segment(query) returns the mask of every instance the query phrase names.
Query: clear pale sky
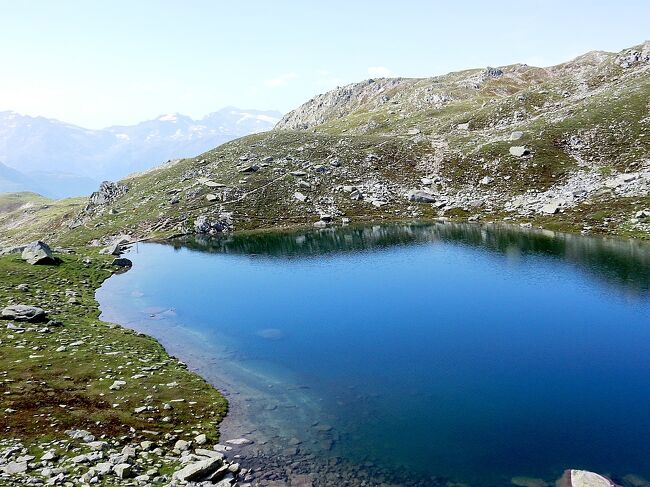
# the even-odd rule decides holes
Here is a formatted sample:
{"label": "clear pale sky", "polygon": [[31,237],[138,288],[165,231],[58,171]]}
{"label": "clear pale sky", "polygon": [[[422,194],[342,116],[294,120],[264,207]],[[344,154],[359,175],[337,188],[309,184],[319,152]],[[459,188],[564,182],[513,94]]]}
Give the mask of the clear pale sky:
{"label": "clear pale sky", "polygon": [[289,110],[315,95],[339,85],[379,76],[424,77],[467,68],[523,62],[535,65],[553,65],[594,49],[616,51],[650,39],[650,1],[554,1],[365,1],[291,1],[271,0],[239,1],[163,0],[59,1],[0,0],[0,110],[14,110],[24,114],[47,116],[91,128],[133,123],[165,113],[178,112],[198,117],[229,104],[243,108]]}

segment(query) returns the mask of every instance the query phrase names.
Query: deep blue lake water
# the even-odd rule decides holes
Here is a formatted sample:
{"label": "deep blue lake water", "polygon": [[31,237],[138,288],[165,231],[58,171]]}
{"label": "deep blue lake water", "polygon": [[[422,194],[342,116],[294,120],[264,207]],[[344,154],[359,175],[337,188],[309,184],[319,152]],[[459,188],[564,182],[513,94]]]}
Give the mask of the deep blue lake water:
{"label": "deep blue lake water", "polygon": [[301,449],[391,468],[447,477],[473,484],[508,484],[513,476],[539,477],[553,482],[567,468],[583,468],[620,477],[631,473],[650,477],[650,246],[640,242],[611,240],[474,225],[419,225],[374,226],[228,236],[217,240],[189,240],[166,244],[140,244],[127,255],[135,264],[129,272],[109,279],[98,292],[104,318],[155,336],[172,352],[229,394],[233,407],[223,434],[247,435],[268,448],[285,448],[298,437]]}

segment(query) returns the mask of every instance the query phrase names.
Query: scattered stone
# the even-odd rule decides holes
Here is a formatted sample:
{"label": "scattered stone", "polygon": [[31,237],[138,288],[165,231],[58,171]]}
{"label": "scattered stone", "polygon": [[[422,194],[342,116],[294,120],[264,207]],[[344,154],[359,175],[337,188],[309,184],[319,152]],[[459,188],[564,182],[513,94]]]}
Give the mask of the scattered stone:
{"label": "scattered stone", "polygon": [[491,184],[494,180],[495,179],[489,176],[485,176],[480,180],[480,184],[483,185],[487,185]]}
{"label": "scattered stone", "polygon": [[125,384],[126,386],[126,381],[120,380],[115,380],[111,386],[108,388],[111,390],[120,390]]}
{"label": "scattered stone", "polygon": [[239,168],[238,172],[241,173],[251,173],[255,172],[259,170],[259,166],[258,166],[254,164],[249,164],[251,165],[246,165],[240,168]]}
{"label": "scattered stone", "polygon": [[253,442],[252,440],[245,438],[241,438],[231,439],[226,441],[227,444],[239,446],[248,445],[252,444]]}
{"label": "scattered stone", "polygon": [[113,471],[119,479],[123,479],[131,477],[133,472],[131,464],[125,463],[119,463],[113,467]]}

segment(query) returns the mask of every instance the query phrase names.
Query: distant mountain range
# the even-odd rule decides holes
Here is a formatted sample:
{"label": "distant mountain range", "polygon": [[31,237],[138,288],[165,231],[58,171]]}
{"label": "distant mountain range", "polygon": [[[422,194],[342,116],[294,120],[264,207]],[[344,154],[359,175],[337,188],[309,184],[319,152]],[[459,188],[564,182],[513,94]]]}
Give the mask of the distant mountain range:
{"label": "distant mountain range", "polygon": [[273,111],[243,110],[232,107],[227,107],[196,120],[182,114],[168,114],[130,126],[114,126],[98,130],[87,129],[49,118],[25,116],[11,111],[0,112],[0,192],[17,191],[35,191],[54,198],[87,194],[95,190],[102,180],[117,180],[129,174],[147,169],[171,159],[194,156],[238,137],[271,129],[281,117],[281,113]]}

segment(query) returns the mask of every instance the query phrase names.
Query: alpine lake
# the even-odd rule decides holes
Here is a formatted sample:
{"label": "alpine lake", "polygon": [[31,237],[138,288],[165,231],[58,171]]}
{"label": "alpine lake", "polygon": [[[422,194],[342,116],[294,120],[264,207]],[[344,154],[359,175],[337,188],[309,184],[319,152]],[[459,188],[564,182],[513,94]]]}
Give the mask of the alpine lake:
{"label": "alpine lake", "polygon": [[567,468],[587,469],[619,479],[629,474],[650,478],[650,244],[639,241],[608,239],[489,225],[420,223],[338,227],[277,232],[237,233],[209,239],[195,238],[134,245],[126,256],[134,262],[131,270],[108,279],[97,292],[103,319],[154,336],[172,353],[222,391],[230,402],[230,413],[221,427],[222,439],[246,437],[254,442],[237,450],[243,457],[263,454],[288,459],[305,455],[314,462],[339,462],[375,471],[400,484],[400,477],[424,486],[442,480],[481,486],[531,484],[530,477],[552,483]]}

